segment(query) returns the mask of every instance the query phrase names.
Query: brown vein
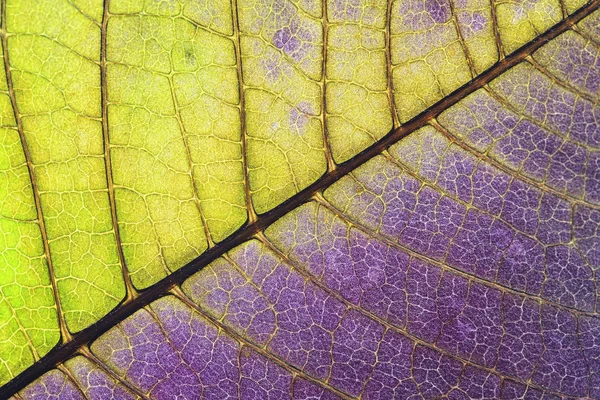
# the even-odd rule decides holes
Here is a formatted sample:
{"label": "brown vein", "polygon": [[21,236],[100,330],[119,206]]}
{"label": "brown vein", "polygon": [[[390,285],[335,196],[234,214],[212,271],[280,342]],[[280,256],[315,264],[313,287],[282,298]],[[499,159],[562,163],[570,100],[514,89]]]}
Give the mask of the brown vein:
{"label": "brown vein", "polygon": [[[243,347],[247,346],[257,353],[276,363],[294,376],[300,376],[316,384],[329,390],[344,399],[350,399],[350,397],[334,387],[311,376],[280,358],[275,356],[263,348],[244,337],[238,334],[229,327],[219,321],[189,299],[179,287],[175,287],[171,290],[171,294],[200,315],[206,320],[218,328],[242,345],[238,353],[238,357],[243,351]],[[242,376],[240,367],[240,380]],[[242,385],[238,383],[238,389]]]}
{"label": "brown vein", "polygon": [[586,207],[598,209],[600,206],[590,203],[588,203],[572,195],[567,192],[563,193],[547,185],[543,182],[536,181],[517,170],[513,170],[488,155],[488,152],[482,153],[458,138],[446,128],[434,119],[430,123],[435,129],[449,139],[452,143],[457,145],[478,159],[487,163],[506,173],[508,175],[513,178],[517,178],[536,188],[540,189],[543,192],[551,193],[554,195],[571,203],[586,205]]}
{"label": "brown vein", "polygon": [[247,156],[247,131],[245,111],[245,88],[242,65],[241,42],[241,35],[239,25],[239,20],[237,0],[232,0],[232,19],[234,35],[233,40],[236,58],[236,67],[238,80],[240,117],[241,141],[242,160],[243,168],[245,192],[245,200],[248,217],[248,224],[256,223],[258,217],[254,209],[251,196],[251,192],[249,180],[249,172]]}
{"label": "brown vein", "polygon": [[491,281],[481,278],[474,274],[454,268],[397,242],[379,233],[374,231],[360,222],[345,215],[343,211],[333,205],[321,195],[316,197],[317,202],[323,206],[344,222],[354,227],[363,233],[389,246],[393,247],[402,251],[413,257],[438,267],[442,270],[458,275],[468,280],[472,280],[503,292],[509,292],[516,295],[530,299],[538,303],[545,303],[569,312],[578,316],[581,315],[593,317],[597,317],[598,313],[584,311],[557,303],[551,300],[516,289],[504,285],[500,283]]}
{"label": "brown vein", "polygon": [[568,15],[568,14],[564,0],[559,0],[559,1],[561,8],[562,15],[563,19],[567,17]]}
{"label": "brown vein", "polygon": [[[253,221],[249,221],[226,239],[209,249],[194,260],[159,281],[139,294],[135,300],[120,305],[93,325],[73,335],[72,339],[57,346],[35,364],[28,368],[0,389],[0,398],[7,398],[17,392],[51,368],[67,359],[82,346],[91,342],[128,317],[151,302],[161,297],[195,273],[225,253],[253,237],[256,233],[261,232],[285,214],[310,200],[314,194],[327,188],[343,176],[357,168],[409,134],[427,124],[430,120],[511,68],[549,41],[556,37],[600,7],[600,0],[592,0],[570,16],[495,64],[474,79],[454,91],[401,126],[393,130],[380,140],[349,160],[341,164],[333,171],[328,171],[318,180],[268,212],[262,214]],[[2,34],[4,46],[6,42],[6,32]],[[3,6],[7,0],[0,0]]]}
{"label": "brown vein", "polygon": [[87,358],[90,362],[96,366],[108,375],[113,379],[120,384],[124,386],[134,394],[145,400],[149,400],[150,399],[134,386],[120,376],[107,366],[105,366],[103,362],[94,355],[88,346],[82,346],[79,351],[79,353],[82,357]]}
{"label": "brown vein", "polygon": [[497,4],[497,0],[490,0],[490,6],[492,19],[492,23],[495,41],[496,46],[499,60],[503,60],[505,57],[505,55],[499,30],[498,21],[496,10]]}
{"label": "brown vein", "polygon": [[[417,343],[415,342],[414,341],[413,346],[411,352],[411,363],[410,367],[411,375],[411,379],[415,385],[417,389],[418,393],[421,397],[422,399],[426,398],[421,389],[421,387],[415,380],[412,372],[414,371],[414,359],[415,351],[417,347]],[[408,301],[407,303],[407,308],[408,306]]]}
{"label": "brown vein", "polygon": [[[164,252],[164,247],[162,243],[161,244],[161,239],[156,229],[156,225],[152,223],[152,232],[156,240],[157,245],[159,249],[158,257],[163,268],[166,276],[167,276],[172,272],[167,264],[166,259]],[[150,215],[151,215],[146,196],[142,196],[142,197],[146,210],[145,210],[147,214],[149,219],[151,219]],[[137,194],[134,190],[133,192]],[[126,189],[129,190],[131,189]]]}
{"label": "brown vein", "polygon": [[68,3],[80,14],[91,22],[98,27],[100,27],[100,23],[95,19],[89,15],[85,13],[82,9],[73,2],[73,0],[67,0]]}
{"label": "brown vein", "polygon": [[391,31],[392,9],[393,0],[388,0],[386,13],[385,40],[386,69],[387,81],[387,94],[393,121],[393,129],[399,128],[400,124],[396,108],[394,94],[392,70],[391,49]]}
{"label": "brown vein", "polygon": [[559,86],[563,87],[565,91],[569,91],[576,95],[576,96],[581,97],[587,100],[591,103],[595,105],[600,101],[600,98],[595,98],[591,95],[585,92],[581,89],[568,82],[549,71],[546,67],[539,63],[535,58],[535,54],[534,54],[526,59],[526,61],[542,74],[552,80],[552,82]]}
{"label": "brown vein", "polygon": [[[221,257],[226,261],[232,266],[234,270],[238,272],[246,281],[249,285],[253,287],[264,299],[268,299],[267,294],[263,290],[261,286],[257,285],[240,265],[234,261],[228,253],[226,253]],[[277,315],[274,305],[270,301],[266,300],[268,306],[267,308],[271,310],[275,316]],[[269,340],[266,340],[265,346],[267,346],[273,339],[276,333],[277,329],[270,335]],[[225,319],[227,312],[226,311],[222,319]]]}
{"label": "brown vein", "polygon": [[[296,272],[307,282],[309,282],[317,287],[327,294],[346,306],[346,309],[340,319],[340,325],[350,310],[354,310],[370,318],[375,319],[384,326],[384,331],[382,335],[382,339],[378,344],[378,351],[383,338],[388,330],[392,330],[404,332],[401,326],[396,328],[388,322],[373,315],[369,312],[351,303],[340,294],[329,288],[317,277],[311,274],[308,270],[292,260],[281,250],[273,244],[267,236],[263,232],[256,234],[256,238],[269,250],[280,258],[283,264],[287,264],[291,270]],[[333,359],[329,369],[328,377],[324,380],[327,382],[330,380],[333,368]],[[333,337],[339,327],[339,325],[331,332],[332,338],[332,350],[335,343]],[[368,379],[364,383],[361,393],[365,390]],[[369,375],[371,376],[375,369],[375,364]]]}
{"label": "brown vein", "polygon": [[[520,117],[522,119],[530,121],[533,124],[553,134],[562,139],[578,144],[583,147],[590,148],[591,146],[590,144],[585,142],[570,138],[568,135],[548,126],[544,123],[536,119],[532,116],[520,111],[507,99],[498,93],[489,85],[485,85],[483,88],[490,96],[496,100],[513,113]],[[600,148],[600,143],[599,146],[592,149]]]}
{"label": "brown vein", "polygon": [[[201,379],[192,366],[186,361],[181,353],[175,346],[172,342],[167,331],[164,326],[162,322],[154,310],[151,305],[148,306],[143,309],[150,315],[158,327],[166,342],[171,348],[181,362],[183,364],[191,371],[197,376],[199,382],[201,382]],[[205,388],[201,386],[200,398],[202,398],[202,393]],[[171,376],[172,371],[168,371],[168,375]]]}
{"label": "brown vein", "polygon": [[61,339],[61,345],[72,340],[72,336],[67,327],[62,309],[49,246],[49,242],[41,205],[40,192],[37,183],[34,167],[29,149],[24,132],[20,113],[18,107],[14,90],[8,48],[8,34],[6,24],[6,0],[0,0],[0,6],[1,10],[0,19],[0,23],[1,27],[0,32],[2,44],[4,66],[9,96],[15,119],[25,158],[32,187],[33,196],[35,204],[37,216],[37,221],[39,225],[44,249],[44,253],[47,263],[48,273],[52,288],[54,300],[57,311],[58,322]]}
{"label": "brown vein", "polygon": [[[16,311],[8,299],[1,287],[0,286],[0,291],[1,299],[5,302],[14,318],[19,330],[25,338],[32,355],[34,361],[38,361],[40,357],[35,347],[32,342],[30,337],[18,316]],[[12,372],[5,363],[5,365],[12,377]]]}
{"label": "brown vein", "polygon": [[321,71],[321,79],[320,83],[322,94],[320,116],[323,134],[323,138],[327,163],[327,171],[333,171],[336,167],[332,154],[331,146],[329,140],[327,132],[327,120],[326,116],[327,112],[327,100],[326,102],[327,95],[326,90],[327,80],[326,75],[328,51],[328,23],[327,0],[322,0],[322,18],[323,36],[322,41],[323,45]]}
{"label": "brown vein", "polygon": [[172,73],[168,79],[172,99],[182,139],[186,152],[187,157],[189,164],[189,169],[188,171],[192,185],[194,202],[199,213],[205,236],[207,242],[208,248],[214,247],[214,242],[211,235],[199,196],[199,192],[194,175],[195,166],[192,157],[186,131],[181,117],[179,104],[178,103],[175,92]]}
{"label": "brown vein", "polygon": [[600,39],[594,37],[587,32],[581,29],[578,25],[574,25],[572,28],[573,30],[588,40],[591,44],[600,49]]}
{"label": "brown vein", "polygon": [[104,144],[104,161],[108,193],[113,229],[119,261],[121,268],[121,273],[125,286],[126,292],[124,302],[132,301],[136,296],[137,292],[132,283],[124,256],[117,217],[115,194],[114,182],[112,174],[112,166],[110,154],[110,143],[108,121],[108,103],[106,70],[107,58],[107,27],[110,16],[108,11],[111,0],[104,0],[102,22],[100,27],[101,31],[100,66],[101,98],[101,106],[102,132]]}
{"label": "brown vein", "polygon": [[[415,343],[422,346],[433,349],[439,353],[455,359],[466,365],[474,366],[489,373],[499,376],[504,376],[492,367],[488,367],[441,348],[436,344],[437,338],[433,343],[428,342],[409,332],[408,328],[395,325],[376,315],[371,312],[366,310],[359,305],[355,305],[317,279],[288,257],[280,250],[272,244],[264,234],[259,233],[257,236],[261,242],[277,255],[281,258],[282,262],[288,265],[306,279],[325,292],[339,301],[347,307],[347,311],[354,310],[370,319],[375,321],[384,327],[385,331],[390,330],[394,331],[410,339]],[[549,390],[529,381],[521,379],[517,377],[510,378],[530,387],[539,389],[547,393],[553,393],[561,395],[561,393]],[[334,208],[319,194],[317,197],[317,204],[327,209]],[[438,336],[443,332],[441,327]],[[471,280],[469,280],[469,287],[470,289]],[[441,282],[441,277],[438,283],[438,286]],[[405,320],[408,321],[408,313]],[[540,355],[540,360],[542,359],[542,355]],[[501,343],[497,345],[500,347]],[[407,304],[409,303],[407,298]]]}
{"label": "brown vein", "polygon": [[[172,19],[170,20],[179,19],[186,21],[198,29],[222,38],[233,40],[233,35],[228,35],[218,31],[214,29],[209,26],[205,26],[182,14],[172,17],[166,17],[166,19]],[[146,14],[155,16],[157,15],[151,14]]]}
{"label": "brown vein", "polygon": [[57,366],[57,369],[65,375],[66,380],[69,380],[82,397],[89,400],[89,398],[86,394],[85,390],[81,387],[79,383],[73,376],[71,372],[68,368],[62,364],[61,364]]}
{"label": "brown vein", "polygon": [[448,0],[449,2],[451,13],[451,18],[456,31],[458,40],[460,45],[462,49],[468,64],[470,72],[472,78],[476,76],[477,74],[471,55],[468,49],[465,41],[456,15],[456,11],[455,7],[454,0]]}

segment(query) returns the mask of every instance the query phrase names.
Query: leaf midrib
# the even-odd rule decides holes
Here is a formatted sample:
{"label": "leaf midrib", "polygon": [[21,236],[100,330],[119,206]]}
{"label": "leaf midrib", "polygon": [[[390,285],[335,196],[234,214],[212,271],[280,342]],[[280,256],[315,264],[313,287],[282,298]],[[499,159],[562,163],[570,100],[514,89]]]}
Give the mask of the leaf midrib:
{"label": "leaf midrib", "polygon": [[404,124],[390,132],[380,140],[342,164],[337,165],[335,169],[327,172],[318,180],[268,212],[257,217],[255,221],[249,221],[226,239],[212,247],[186,265],[144,290],[139,292],[135,298],[125,300],[96,323],[73,335],[71,340],[55,347],[37,362],[0,388],[0,398],[9,398],[49,370],[76,354],[81,347],[92,342],[119,323],[150,303],[168,294],[170,290],[227,252],[250,239],[292,210],[312,199],[314,195],[321,192],[346,175],[381,153],[397,142],[423,126],[446,110],[522,61],[541,47],[567,30],[600,7],[600,0],[592,0],[575,12],[511,54],[507,56],[473,79]]}

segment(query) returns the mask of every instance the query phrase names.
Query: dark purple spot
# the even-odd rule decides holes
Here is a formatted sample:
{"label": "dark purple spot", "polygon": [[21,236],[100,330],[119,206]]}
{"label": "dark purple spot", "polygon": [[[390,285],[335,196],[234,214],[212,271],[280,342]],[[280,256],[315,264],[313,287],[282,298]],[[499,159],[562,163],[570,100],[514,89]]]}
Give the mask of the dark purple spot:
{"label": "dark purple spot", "polygon": [[485,26],[487,22],[487,20],[485,16],[482,12],[474,12],[472,18],[472,22],[471,29],[475,32],[480,32]]}
{"label": "dark purple spot", "polygon": [[290,28],[284,28],[275,32],[274,36],[273,37],[273,42],[276,47],[280,49],[282,49],[287,43],[290,39],[291,37],[291,33],[289,29]]}
{"label": "dark purple spot", "polygon": [[286,27],[276,31],[273,37],[273,42],[275,46],[279,49],[283,50],[287,55],[292,55],[300,46],[300,42],[296,36],[292,34],[289,28]]}
{"label": "dark purple spot", "polygon": [[426,0],[426,9],[427,11],[436,23],[443,23],[449,20],[450,16],[450,8],[448,2],[444,0]]}

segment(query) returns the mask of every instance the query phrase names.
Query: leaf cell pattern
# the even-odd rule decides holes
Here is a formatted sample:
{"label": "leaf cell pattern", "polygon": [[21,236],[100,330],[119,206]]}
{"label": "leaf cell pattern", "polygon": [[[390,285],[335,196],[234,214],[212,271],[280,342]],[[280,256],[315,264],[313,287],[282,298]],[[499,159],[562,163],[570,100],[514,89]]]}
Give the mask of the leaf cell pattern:
{"label": "leaf cell pattern", "polygon": [[[2,0],[1,7],[2,68],[0,78],[0,383],[13,399],[104,399],[236,398],[261,399],[600,398],[600,292],[597,275],[600,264],[600,16],[598,1],[568,0],[485,1],[481,0],[216,0],[172,1],[144,0]],[[193,259],[201,260],[193,274],[177,275]],[[387,139],[408,126],[404,139]]]}

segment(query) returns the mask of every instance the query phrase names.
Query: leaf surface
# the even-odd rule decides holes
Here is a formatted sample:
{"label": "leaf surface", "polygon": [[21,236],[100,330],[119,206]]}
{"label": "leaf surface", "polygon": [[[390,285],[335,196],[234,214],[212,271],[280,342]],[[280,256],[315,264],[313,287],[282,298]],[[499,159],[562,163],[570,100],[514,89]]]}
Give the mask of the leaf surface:
{"label": "leaf surface", "polygon": [[600,266],[600,18],[597,1],[484,2],[480,1],[231,1],[54,1],[6,0],[1,3],[3,70],[0,79],[1,262],[0,267],[0,397],[33,398],[437,398],[600,397],[599,306],[597,271]]}

